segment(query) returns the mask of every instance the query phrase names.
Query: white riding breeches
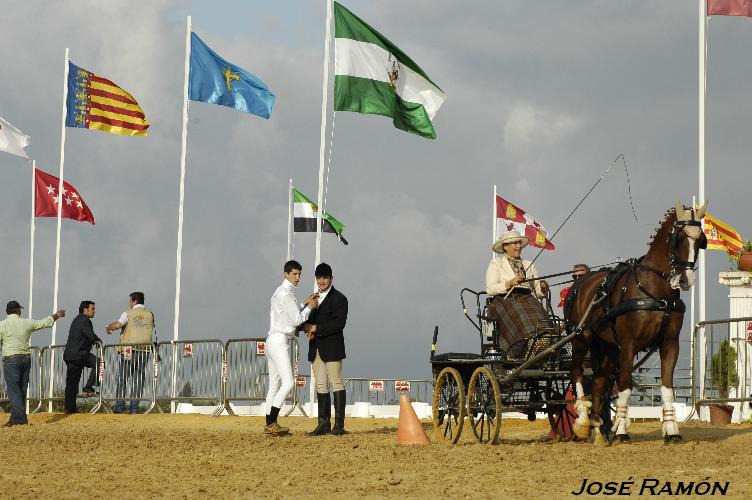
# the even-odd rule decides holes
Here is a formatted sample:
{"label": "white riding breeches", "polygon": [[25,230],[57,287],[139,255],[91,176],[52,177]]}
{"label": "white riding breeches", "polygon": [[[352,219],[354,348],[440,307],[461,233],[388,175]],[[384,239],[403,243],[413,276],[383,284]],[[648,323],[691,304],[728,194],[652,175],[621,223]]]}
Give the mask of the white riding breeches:
{"label": "white riding breeches", "polygon": [[270,412],[272,407],[281,408],[284,402],[294,385],[293,374],[290,355],[290,342],[286,339],[277,339],[275,334],[267,338],[265,354],[267,358],[269,381],[269,387],[266,399],[266,414]]}

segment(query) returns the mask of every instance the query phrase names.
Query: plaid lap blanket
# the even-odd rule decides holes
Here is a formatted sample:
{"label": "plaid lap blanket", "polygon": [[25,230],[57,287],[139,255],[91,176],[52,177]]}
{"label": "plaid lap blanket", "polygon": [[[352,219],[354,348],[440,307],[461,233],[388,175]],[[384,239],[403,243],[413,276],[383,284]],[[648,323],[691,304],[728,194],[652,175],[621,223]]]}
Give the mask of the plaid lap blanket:
{"label": "plaid lap blanket", "polygon": [[488,315],[498,323],[500,332],[499,344],[501,349],[506,351],[517,342],[525,338],[532,337],[536,332],[536,328],[541,321],[549,319],[540,303],[532,294],[518,295],[513,294],[506,298],[502,296],[496,296],[488,307]]}

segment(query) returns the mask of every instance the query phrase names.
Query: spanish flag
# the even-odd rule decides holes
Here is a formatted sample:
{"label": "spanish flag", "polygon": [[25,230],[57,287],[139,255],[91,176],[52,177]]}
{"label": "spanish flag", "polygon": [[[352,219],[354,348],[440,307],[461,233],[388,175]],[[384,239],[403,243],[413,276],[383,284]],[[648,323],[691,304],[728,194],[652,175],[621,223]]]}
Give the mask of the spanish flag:
{"label": "spanish flag", "polygon": [[703,222],[703,230],[707,238],[707,249],[724,250],[730,255],[734,255],[742,248],[742,239],[739,233],[729,225],[722,221],[706,213]]}
{"label": "spanish flag", "polygon": [[66,127],[93,129],[115,134],[133,136],[146,136],[149,125],[142,110],[135,99],[127,92],[108,79],[96,75],[69,62],[67,110]]}

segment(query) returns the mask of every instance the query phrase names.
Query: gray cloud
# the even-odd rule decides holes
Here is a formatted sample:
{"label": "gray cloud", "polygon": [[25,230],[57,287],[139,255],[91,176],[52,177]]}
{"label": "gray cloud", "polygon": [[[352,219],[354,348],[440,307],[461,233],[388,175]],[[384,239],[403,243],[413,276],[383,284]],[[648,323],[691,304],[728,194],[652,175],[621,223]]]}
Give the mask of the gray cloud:
{"label": "gray cloud", "polygon": [[[434,325],[440,325],[440,350],[477,350],[477,336],[463,317],[457,296],[461,287],[481,288],[490,248],[492,185],[553,230],[619,152],[627,156],[639,224],[631,218],[623,170],[615,168],[556,239],[557,251],[544,254],[536,266],[544,273],[566,270],[575,262],[603,263],[643,254],[654,224],[679,196],[687,203],[697,188],[697,7],[684,1],[646,2],[479,2],[396,1],[351,1],[347,5],[413,57],[449,96],[436,118],[437,141],[430,141],[395,130],[387,118],[337,113],[327,208],[347,225],[348,248],[325,234],[322,257],[334,267],[336,285],[351,299],[346,372],[354,375],[427,376],[429,339]],[[129,291],[142,289],[157,314],[160,338],[172,337],[185,14],[193,13],[193,27],[218,53],[262,78],[279,97],[270,121],[216,106],[190,103],[180,335],[184,338],[266,336],[269,296],[280,280],[285,255],[288,178],[312,198],[317,188],[324,17],[323,2],[237,3],[239,15],[230,20],[207,3],[153,2],[26,2],[2,1],[0,114],[32,137],[31,154],[45,171],[58,172],[63,48],[70,47],[72,62],[113,80],[137,97],[152,124],[148,138],[128,138],[82,130],[67,130],[66,178],[79,189],[97,217],[96,227],[64,220],[60,299],[72,311],[83,297],[98,301],[98,328],[124,310]],[[746,18],[711,20],[709,61],[707,185],[711,211],[748,236],[752,230],[744,208],[748,190],[746,121],[752,112],[746,89],[752,67],[743,49],[752,42],[752,27]],[[6,257],[0,296],[27,300],[30,172],[24,161],[4,154],[1,158],[0,232]],[[55,220],[37,220],[35,316],[51,310]],[[727,315],[726,291],[715,283],[727,260],[720,252],[708,252],[709,318]],[[303,296],[312,282],[313,234],[298,234],[294,246],[305,268]],[[58,340],[67,336],[67,322],[61,325]],[[50,333],[40,333],[37,342],[48,342]]]}

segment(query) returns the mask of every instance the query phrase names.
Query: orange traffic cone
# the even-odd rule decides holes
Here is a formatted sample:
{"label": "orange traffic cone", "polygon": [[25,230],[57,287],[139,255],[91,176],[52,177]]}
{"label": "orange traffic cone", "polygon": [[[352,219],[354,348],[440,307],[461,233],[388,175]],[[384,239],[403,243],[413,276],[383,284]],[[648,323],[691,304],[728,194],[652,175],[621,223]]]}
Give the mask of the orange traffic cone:
{"label": "orange traffic cone", "polygon": [[400,406],[399,421],[397,433],[397,444],[404,445],[429,445],[430,441],[425,431],[412,406],[409,397],[405,394],[400,395]]}

